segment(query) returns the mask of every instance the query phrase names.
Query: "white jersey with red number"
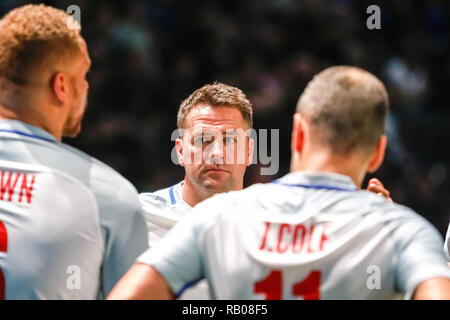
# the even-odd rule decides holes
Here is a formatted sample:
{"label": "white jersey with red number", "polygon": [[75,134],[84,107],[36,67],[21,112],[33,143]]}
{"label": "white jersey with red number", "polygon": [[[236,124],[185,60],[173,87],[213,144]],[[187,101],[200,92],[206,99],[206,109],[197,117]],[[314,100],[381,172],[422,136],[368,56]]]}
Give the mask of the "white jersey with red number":
{"label": "white jersey with red number", "polygon": [[[149,249],[154,248],[160,241],[175,225],[179,221],[192,210],[192,207],[185,202],[182,198],[182,187],[185,181],[182,181],[177,184],[165,189],[162,189],[152,193],[141,193],[139,196],[147,223],[149,243]],[[180,298],[182,300],[205,300],[210,299],[209,289],[206,281],[202,280],[197,284],[185,290]]]}
{"label": "white jersey with red number", "polygon": [[450,278],[450,273],[442,249],[443,244],[442,237],[431,224],[410,209],[390,202],[383,198],[367,191],[360,191],[349,177],[335,174],[296,172],[287,175],[274,183],[254,185],[244,190],[217,195],[197,205],[189,216],[175,226],[156,248],[141,255],[138,261],[154,266],[165,278],[175,294],[179,294],[197,280],[206,276],[215,299],[392,299],[400,291],[410,298],[415,289],[422,281],[435,277]]}
{"label": "white jersey with red number", "polygon": [[104,298],[142,252],[148,247],[147,230],[136,190],[129,182],[112,169],[99,161],[55,139],[52,135],[38,128],[18,121],[0,120],[0,183],[0,269],[0,297],[8,299],[87,299]]}

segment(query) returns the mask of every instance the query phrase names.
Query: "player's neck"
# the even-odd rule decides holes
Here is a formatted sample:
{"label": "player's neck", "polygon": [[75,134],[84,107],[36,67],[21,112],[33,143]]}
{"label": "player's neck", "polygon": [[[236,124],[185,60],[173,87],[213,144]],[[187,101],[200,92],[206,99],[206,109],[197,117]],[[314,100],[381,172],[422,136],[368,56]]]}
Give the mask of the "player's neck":
{"label": "player's neck", "polygon": [[196,189],[192,182],[185,176],[184,182],[182,188],[182,197],[183,201],[187,203],[189,206],[193,207],[207,198],[208,198],[208,196],[199,194]]}
{"label": "player's neck", "polygon": [[33,112],[31,108],[10,108],[0,103],[0,119],[7,120],[16,120],[39,128],[44,130],[51,134],[60,142],[62,138],[62,128],[58,128],[58,123],[55,121],[48,121],[40,116],[38,112]]}
{"label": "player's neck", "polygon": [[0,87],[4,88],[0,96],[0,119],[17,120],[34,126],[44,130],[51,134],[60,142],[62,138],[63,124],[62,116],[65,116],[62,108],[56,107],[49,103],[48,98],[41,86],[29,85],[18,85],[3,77],[0,77]]}
{"label": "player's neck", "polygon": [[302,155],[301,157],[297,154],[293,155],[291,163],[291,172],[296,171],[304,171],[327,172],[344,175],[350,177],[359,189],[361,186],[367,171],[367,164],[362,164],[362,161],[359,155],[353,155],[349,154],[345,156],[339,156],[335,155],[330,152],[325,150],[325,151],[311,153],[307,155]]}

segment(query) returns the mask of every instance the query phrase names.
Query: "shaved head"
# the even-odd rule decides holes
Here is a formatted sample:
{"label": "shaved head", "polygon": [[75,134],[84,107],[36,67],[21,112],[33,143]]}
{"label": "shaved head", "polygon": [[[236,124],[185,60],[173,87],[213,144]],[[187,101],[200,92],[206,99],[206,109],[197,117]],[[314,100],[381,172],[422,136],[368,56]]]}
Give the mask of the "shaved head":
{"label": "shaved head", "polygon": [[388,95],[382,82],[372,74],[359,68],[347,66],[339,66],[326,69],[315,76],[308,84],[297,104],[297,112],[309,119],[316,136],[322,145],[328,147],[338,154],[345,154],[358,150],[370,150],[374,148],[384,131],[384,122],[388,109]]}

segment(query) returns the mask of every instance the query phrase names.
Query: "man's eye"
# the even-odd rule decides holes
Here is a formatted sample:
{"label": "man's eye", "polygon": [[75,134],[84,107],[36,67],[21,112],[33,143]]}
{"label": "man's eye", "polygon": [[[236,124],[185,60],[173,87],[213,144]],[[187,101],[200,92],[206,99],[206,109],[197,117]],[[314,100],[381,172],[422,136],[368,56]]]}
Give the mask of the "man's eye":
{"label": "man's eye", "polygon": [[207,136],[200,136],[202,137],[198,137],[194,139],[194,143],[199,144],[207,143],[212,141],[213,139],[211,137]]}
{"label": "man's eye", "polygon": [[235,138],[233,137],[225,137],[224,141],[225,141],[226,144],[230,144],[235,142]]}
{"label": "man's eye", "polygon": [[197,137],[199,138],[195,138],[194,141],[195,144],[202,144],[204,140],[203,137]]}

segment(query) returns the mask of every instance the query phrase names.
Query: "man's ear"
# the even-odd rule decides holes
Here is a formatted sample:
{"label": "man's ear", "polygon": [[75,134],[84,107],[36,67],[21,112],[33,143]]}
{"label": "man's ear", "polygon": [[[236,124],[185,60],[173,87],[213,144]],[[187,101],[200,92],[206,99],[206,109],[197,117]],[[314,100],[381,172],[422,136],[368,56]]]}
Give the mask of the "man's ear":
{"label": "man's ear", "polygon": [[61,72],[56,72],[52,78],[51,83],[51,87],[53,94],[58,102],[61,104],[66,104],[69,100],[69,87],[68,89],[69,82],[67,76],[65,75]]}
{"label": "man's ear", "polygon": [[387,136],[384,134],[380,136],[378,143],[373,154],[367,170],[370,174],[376,171],[381,165],[384,159],[385,152],[387,144]]}
{"label": "man's ear", "polygon": [[304,129],[302,123],[302,117],[299,113],[295,113],[293,117],[293,127],[291,139],[291,149],[292,153],[296,153],[295,152],[299,153],[302,151],[304,144]]}
{"label": "man's ear", "polygon": [[182,166],[186,165],[184,163],[183,153],[184,149],[183,139],[184,138],[180,137],[175,140],[175,144],[178,160],[180,165]]}

